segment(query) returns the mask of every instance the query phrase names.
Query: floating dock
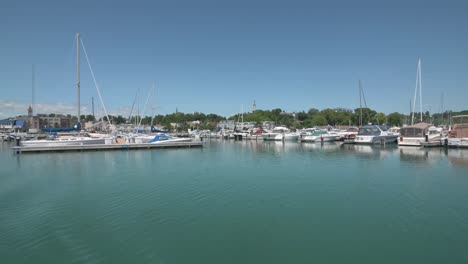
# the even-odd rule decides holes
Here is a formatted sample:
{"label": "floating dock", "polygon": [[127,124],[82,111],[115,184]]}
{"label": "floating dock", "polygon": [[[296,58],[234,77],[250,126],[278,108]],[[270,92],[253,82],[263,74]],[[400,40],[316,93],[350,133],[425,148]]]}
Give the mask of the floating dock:
{"label": "floating dock", "polygon": [[154,149],[169,148],[194,148],[203,146],[203,142],[172,142],[168,143],[164,143],[152,144],[148,143],[134,144],[101,144],[79,145],[50,146],[19,146],[11,147],[16,154],[27,153],[54,152],[72,152],[95,151],[124,150]]}

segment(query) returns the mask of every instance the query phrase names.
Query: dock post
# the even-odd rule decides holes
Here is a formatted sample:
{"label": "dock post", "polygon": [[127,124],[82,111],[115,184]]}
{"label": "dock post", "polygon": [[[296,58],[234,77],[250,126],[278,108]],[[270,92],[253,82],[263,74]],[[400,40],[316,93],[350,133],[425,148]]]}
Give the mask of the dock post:
{"label": "dock post", "polygon": [[321,141],[321,145],[325,144],[324,143],[324,140],[322,135],[320,141]]}

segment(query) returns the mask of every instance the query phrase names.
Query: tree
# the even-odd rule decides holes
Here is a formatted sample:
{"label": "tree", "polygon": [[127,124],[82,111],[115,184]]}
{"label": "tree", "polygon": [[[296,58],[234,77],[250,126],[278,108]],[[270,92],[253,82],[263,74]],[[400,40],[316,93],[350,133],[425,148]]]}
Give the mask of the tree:
{"label": "tree", "polygon": [[328,124],[327,121],[327,119],[321,114],[317,114],[312,118],[312,122],[311,123],[315,126],[324,126]]}
{"label": "tree", "polygon": [[387,117],[387,121],[389,125],[396,126],[401,126],[403,122],[402,120],[404,119],[404,115],[401,114],[397,112],[396,112],[389,114]]}

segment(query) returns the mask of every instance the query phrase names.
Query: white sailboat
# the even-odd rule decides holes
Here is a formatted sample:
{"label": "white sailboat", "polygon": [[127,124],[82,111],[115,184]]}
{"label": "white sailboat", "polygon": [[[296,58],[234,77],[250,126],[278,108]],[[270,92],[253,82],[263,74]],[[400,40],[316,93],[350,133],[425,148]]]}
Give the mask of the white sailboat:
{"label": "white sailboat", "polygon": [[[21,143],[23,147],[51,147],[55,146],[76,145],[104,144],[112,144],[114,137],[91,137],[86,134],[81,134],[80,129],[81,129],[80,110],[80,43],[83,44],[80,37],[80,33],[76,33],[76,44],[77,74],[77,114],[78,122],[75,128],[79,133],[75,135],[68,134],[70,133],[64,135],[60,134],[55,134],[48,139],[40,140],[28,140]],[[103,103],[99,88],[98,87],[92,70],[91,65],[87,56],[86,51],[83,45],[83,50],[86,56],[87,61],[91,71],[92,76],[102,104],[108,120],[111,120],[108,118],[107,111]]]}
{"label": "white sailboat", "polygon": [[[416,84],[413,101],[413,105],[411,121],[412,125],[401,128],[398,143],[399,146],[422,146],[422,143],[438,142],[439,143],[442,141],[443,137],[442,129],[439,129],[430,124],[423,122],[422,97],[422,84],[421,61],[420,57],[418,60],[417,71]],[[414,124],[415,118],[415,109],[418,90],[419,90],[420,119],[419,123]]]}

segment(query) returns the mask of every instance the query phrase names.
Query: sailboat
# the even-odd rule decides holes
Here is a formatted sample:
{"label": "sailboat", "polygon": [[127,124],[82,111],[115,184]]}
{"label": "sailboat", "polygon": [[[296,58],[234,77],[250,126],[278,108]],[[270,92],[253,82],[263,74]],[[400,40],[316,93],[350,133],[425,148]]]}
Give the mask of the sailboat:
{"label": "sailboat", "polygon": [[[422,97],[422,85],[421,62],[421,58],[418,59],[417,70],[416,84],[413,101],[413,106],[411,118],[411,125],[404,127],[400,129],[400,136],[398,142],[398,146],[421,146],[423,142],[436,142],[440,143],[442,139],[443,135],[442,128],[438,128],[428,123],[423,122]],[[415,124],[415,108],[418,91],[419,89],[420,122]]]}
{"label": "sailboat", "polygon": [[[76,33],[76,44],[77,74],[77,116],[78,120],[77,124],[73,127],[69,128],[44,128],[40,130],[51,133],[48,139],[40,140],[28,140],[22,142],[22,146],[29,147],[42,147],[61,146],[78,145],[101,144],[109,144],[113,142],[113,137],[92,137],[86,134],[81,134],[80,105],[80,43],[83,43],[80,37],[80,33]],[[95,80],[93,71],[90,66],[90,69],[102,104],[102,100],[99,89]],[[56,134],[59,132],[80,132],[76,135],[74,134],[60,135]],[[91,65],[87,56],[86,51],[83,45],[83,50],[85,53],[87,61],[89,66]],[[105,112],[107,117],[108,117],[106,109],[104,108]]]}

